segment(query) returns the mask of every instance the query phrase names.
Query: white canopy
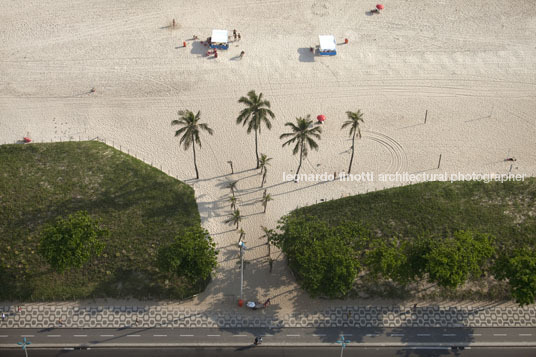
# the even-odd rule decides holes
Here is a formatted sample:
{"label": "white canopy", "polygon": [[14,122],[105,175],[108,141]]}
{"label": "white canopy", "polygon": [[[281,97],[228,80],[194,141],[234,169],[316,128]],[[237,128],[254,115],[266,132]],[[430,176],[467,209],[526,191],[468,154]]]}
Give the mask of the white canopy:
{"label": "white canopy", "polygon": [[226,30],[214,30],[212,31],[211,42],[214,43],[227,43],[228,41],[228,31]]}
{"label": "white canopy", "polygon": [[320,47],[320,51],[334,51],[336,50],[336,46],[335,37],[331,35],[320,35],[319,37]]}

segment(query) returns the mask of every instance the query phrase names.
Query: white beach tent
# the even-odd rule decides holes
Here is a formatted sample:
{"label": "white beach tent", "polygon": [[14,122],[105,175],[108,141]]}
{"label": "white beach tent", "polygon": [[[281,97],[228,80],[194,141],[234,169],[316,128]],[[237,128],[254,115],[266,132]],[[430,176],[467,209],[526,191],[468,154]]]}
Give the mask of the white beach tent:
{"label": "white beach tent", "polygon": [[226,30],[216,30],[216,29],[212,31],[211,42],[214,43],[227,44],[228,42],[228,31]]}
{"label": "white beach tent", "polygon": [[336,44],[335,37],[331,35],[321,35],[319,36],[320,48],[320,54],[326,53],[327,54],[336,54]]}

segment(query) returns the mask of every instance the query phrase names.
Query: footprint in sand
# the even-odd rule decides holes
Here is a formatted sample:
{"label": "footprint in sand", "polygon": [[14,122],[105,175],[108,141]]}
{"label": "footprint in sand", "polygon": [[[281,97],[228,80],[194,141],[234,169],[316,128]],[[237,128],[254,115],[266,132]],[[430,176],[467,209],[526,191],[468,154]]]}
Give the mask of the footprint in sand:
{"label": "footprint in sand", "polygon": [[315,15],[324,17],[323,16],[329,15],[329,11],[328,6],[326,3],[320,2],[315,2],[312,6],[312,13]]}

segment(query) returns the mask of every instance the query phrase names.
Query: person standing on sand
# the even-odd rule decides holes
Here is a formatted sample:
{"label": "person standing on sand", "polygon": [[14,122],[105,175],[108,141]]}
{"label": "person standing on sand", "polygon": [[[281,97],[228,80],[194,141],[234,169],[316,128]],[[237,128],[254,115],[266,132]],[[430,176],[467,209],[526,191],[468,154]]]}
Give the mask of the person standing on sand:
{"label": "person standing on sand", "polygon": [[243,51],[241,51],[240,56],[241,60],[245,54],[245,52]]}
{"label": "person standing on sand", "polygon": [[233,31],[233,37],[236,42],[237,37],[237,33],[235,28]]}
{"label": "person standing on sand", "polygon": [[237,35],[238,39],[239,42],[241,40],[241,36],[239,32]]}

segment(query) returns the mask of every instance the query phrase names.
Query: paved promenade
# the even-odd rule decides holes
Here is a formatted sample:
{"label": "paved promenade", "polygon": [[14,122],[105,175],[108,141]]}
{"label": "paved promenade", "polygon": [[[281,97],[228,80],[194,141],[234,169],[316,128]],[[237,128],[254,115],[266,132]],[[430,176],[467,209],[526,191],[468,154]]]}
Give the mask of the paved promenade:
{"label": "paved promenade", "polygon": [[309,313],[277,314],[269,308],[253,311],[244,307],[235,311],[203,311],[185,307],[152,305],[148,306],[51,306],[37,305],[23,305],[21,313],[17,312],[17,306],[0,306],[6,317],[0,324],[0,328],[43,328],[58,327],[61,318],[62,327],[77,328],[110,328],[133,327],[222,328],[260,327],[271,328],[360,327],[536,327],[536,310],[535,306],[525,307],[466,307],[460,308],[450,307],[426,306],[414,308],[410,306],[345,306]]}

